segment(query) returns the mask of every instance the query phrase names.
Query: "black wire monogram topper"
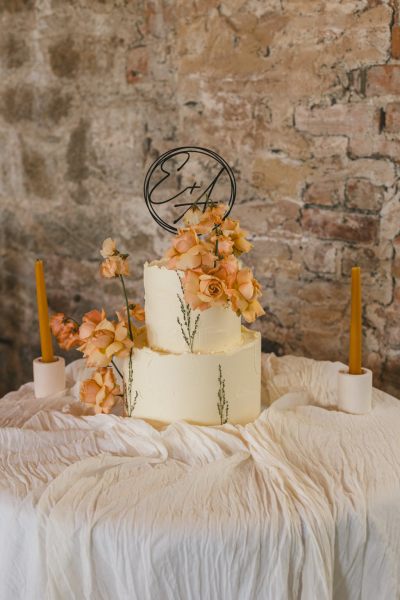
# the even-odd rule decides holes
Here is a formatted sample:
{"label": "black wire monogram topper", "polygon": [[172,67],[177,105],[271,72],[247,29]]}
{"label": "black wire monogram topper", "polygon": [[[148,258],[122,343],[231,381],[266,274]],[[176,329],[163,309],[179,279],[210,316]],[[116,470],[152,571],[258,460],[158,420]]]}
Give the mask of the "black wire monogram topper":
{"label": "black wire monogram topper", "polygon": [[213,151],[208,149],[193,146],[176,148],[168,151],[158,158],[151,166],[145,178],[144,185],[144,196],[146,204],[154,220],[162,227],[173,234],[177,233],[181,221],[191,207],[196,206],[205,211],[210,204],[227,204],[227,209],[224,218],[230,213],[236,198],[236,181],[232,170],[223,158]]}

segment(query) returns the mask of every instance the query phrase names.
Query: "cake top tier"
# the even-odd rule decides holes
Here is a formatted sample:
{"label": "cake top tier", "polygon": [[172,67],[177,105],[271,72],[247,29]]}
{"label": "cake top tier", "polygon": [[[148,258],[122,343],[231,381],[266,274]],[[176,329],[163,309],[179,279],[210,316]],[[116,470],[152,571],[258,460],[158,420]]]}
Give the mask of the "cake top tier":
{"label": "cake top tier", "polygon": [[145,263],[144,272],[145,304],[147,334],[149,345],[153,348],[175,353],[194,352],[219,352],[231,349],[241,343],[241,321],[239,316],[233,311],[229,305],[215,305],[206,310],[192,309],[186,300],[183,285],[184,272],[166,268],[167,260]]}

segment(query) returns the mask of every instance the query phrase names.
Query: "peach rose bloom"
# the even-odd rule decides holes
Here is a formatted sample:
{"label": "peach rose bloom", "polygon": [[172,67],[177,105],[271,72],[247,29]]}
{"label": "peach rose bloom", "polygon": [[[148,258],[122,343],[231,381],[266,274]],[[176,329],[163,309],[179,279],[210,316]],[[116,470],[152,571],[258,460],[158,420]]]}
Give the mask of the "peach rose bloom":
{"label": "peach rose bloom", "polygon": [[129,265],[127,260],[126,255],[123,256],[119,254],[118,255],[114,255],[107,258],[101,263],[100,269],[100,273],[102,277],[107,278],[114,278],[120,276],[125,276],[129,275]]}
{"label": "peach rose bloom", "polygon": [[231,254],[219,260],[215,268],[210,271],[210,275],[211,274],[223,281],[228,289],[233,287],[239,269],[239,265],[238,260],[235,256]]}
{"label": "peach rose bloom", "polygon": [[95,309],[85,314],[82,319],[82,323],[79,329],[79,335],[82,341],[84,341],[92,335],[96,327],[105,317],[105,310],[100,311]]}
{"label": "peach rose bloom", "polygon": [[180,254],[184,254],[194,246],[198,244],[198,237],[196,233],[193,229],[188,229],[187,231],[181,230],[173,242],[173,246],[176,251]]}
{"label": "peach rose bloom", "polygon": [[254,277],[250,268],[245,268],[238,271],[233,289],[228,290],[228,294],[231,300],[233,309],[239,314],[241,314],[247,322],[254,322],[255,319],[265,313],[257,298],[261,296],[261,288],[259,283]]}
{"label": "peach rose bloom", "polygon": [[224,282],[212,275],[203,274],[193,271],[186,271],[183,285],[186,302],[194,309],[205,310],[215,305],[223,305],[227,303],[228,299]]}
{"label": "peach rose bloom", "polygon": [[209,242],[201,241],[197,245],[192,247],[185,253],[180,255],[175,261],[176,267],[174,267],[184,271],[189,270],[199,269],[206,271],[213,268],[217,258],[213,253],[213,247]]}
{"label": "peach rose bloom", "polygon": [[251,268],[244,268],[238,271],[236,279],[236,286],[238,290],[245,299],[249,301],[255,297],[260,290],[259,284],[254,278]]}
{"label": "peach rose bloom", "polygon": [[68,351],[80,345],[79,330],[79,325],[63,313],[57,313],[50,318],[50,326],[53,334],[56,339],[59,346],[63,349]]}
{"label": "peach rose bloom", "polygon": [[242,313],[243,317],[247,322],[251,323],[255,321],[259,317],[265,314],[265,312],[262,307],[258,300],[254,300],[249,303]]}
{"label": "peach rose bloom", "polygon": [[[211,242],[215,245],[215,252],[219,256],[227,256],[233,253],[234,241],[224,235],[219,235],[215,234],[210,237]],[[218,246],[216,245],[218,240]]]}
{"label": "peach rose bloom", "polygon": [[165,255],[168,259],[167,268],[172,269],[179,269],[183,270],[201,268],[212,268],[216,259],[212,253],[213,247],[211,243],[199,239],[193,228],[180,230],[178,234],[173,241],[173,246],[167,251]]}
{"label": "peach rose bloom", "polygon": [[127,356],[134,343],[128,336],[128,330],[124,322],[120,322],[116,323],[104,318],[94,329],[92,334],[79,349],[83,352],[85,357],[87,357],[87,364],[91,367],[105,367],[109,365],[114,356],[122,357]]}
{"label": "peach rose bloom", "polygon": [[99,368],[94,374],[92,378],[82,382],[80,389],[80,398],[81,402],[89,403],[95,405],[95,413],[110,413],[112,408],[116,403],[122,392],[120,388],[116,383],[115,376],[112,368]]}
{"label": "peach rose bloom", "polygon": [[111,238],[107,238],[103,243],[102,248],[100,252],[103,258],[107,258],[119,253],[117,252],[115,241]]}
{"label": "peach rose bloom", "polygon": [[219,205],[209,206],[204,212],[202,217],[199,222],[195,227],[196,231],[201,234],[208,234],[213,230],[215,226],[222,224],[223,217],[227,210],[227,205],[221,204]]}
{"label": "peach rose bloom", "polygon": [[213,275],[202,274],[199,278],[199,291],[198,295],[200,299],[205,303],[209,303],[211,307],[211,305],[221,305],[226,304],[228,299],[226,293],[226,288],[223,281],[222,281]]}
{"label": "peach rose bloom", "polygon": [[57,340],[60,347],[61,348],[68,351],[74,348],[78,348],[81,342],[79,335],[77,325],[73,324],[74,329],[68,332],[66,331]]}
{"label": "peach rose bloom", "polygon": [[204,310],[208,305],[204,303],[200,300],[198,295],[200,287],[199,279],[200,275],[199,273],[194,271],[189,270],[185,272],[183,282],[184,296],[186,301],[192,309],[197,309]]}
{"label": "peach rose bloom", "polygon": [[173,240],[171,248],[166,251],[165,257],[169,259],[167,267],[170,269],[175,269],[177,261],[181,255],[186,253],[194,246],[198,245],[199,241],[198,237],[194,229],[190,228],[188,229],[181,229],[178,233]]}
{"label": "peach rose bloom", "polygon": [[252,245],[246,238],[247,232],[241,229],[238,221],[231,219],[227,218],[222,223],[221,227],[223,234],[231,239],[233,243],[233,250],[235,254],[240,255],[248,252],[252,249]]}

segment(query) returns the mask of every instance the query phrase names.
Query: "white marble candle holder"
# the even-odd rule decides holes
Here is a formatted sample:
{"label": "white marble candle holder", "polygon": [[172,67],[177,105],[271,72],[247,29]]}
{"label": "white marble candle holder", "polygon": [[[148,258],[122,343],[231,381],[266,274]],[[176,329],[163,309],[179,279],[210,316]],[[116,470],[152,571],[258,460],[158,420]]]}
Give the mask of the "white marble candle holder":
{"label": "white marble candle holder", "polygon": [[65,360],[61,357],[55,357],[54,362],[43,362],[41,358],[36,358],[33,362],[33,368],[34,390],[36,398],[43,398],[63,391],[66,387],[65,366]]}
{"label": "white marble candle holder", "polygon": [[338,372],[338,409],[341,411],[354,414],[366,414],[371,410],[372,404],[372,371],[363,367],[361,375],[354,375],[349,373],[348,370],[342,370]]}

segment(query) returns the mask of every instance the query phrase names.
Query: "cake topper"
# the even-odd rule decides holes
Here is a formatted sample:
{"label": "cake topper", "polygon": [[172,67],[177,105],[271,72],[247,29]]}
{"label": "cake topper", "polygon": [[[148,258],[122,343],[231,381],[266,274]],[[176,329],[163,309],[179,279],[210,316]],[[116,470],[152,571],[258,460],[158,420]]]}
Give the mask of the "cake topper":
{"label": "cake topper", "polygon": [[236,193],[236,181],[232,170],[225,160],[214,151],[200,147],[191,146],[176,148],[168,151],[158,158],[151,166],[146,175],[144,183],[144,198],[151,215],[160,226],[172,233],[177,233],[179,225],[187,211],[195,205],[205,211],[210,204],[226,204],[228,208],[223,218],[229,214],[235,201]]}

